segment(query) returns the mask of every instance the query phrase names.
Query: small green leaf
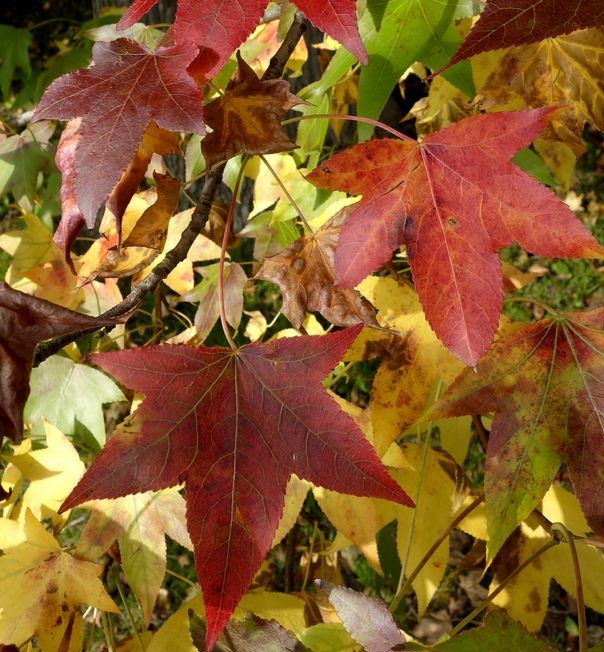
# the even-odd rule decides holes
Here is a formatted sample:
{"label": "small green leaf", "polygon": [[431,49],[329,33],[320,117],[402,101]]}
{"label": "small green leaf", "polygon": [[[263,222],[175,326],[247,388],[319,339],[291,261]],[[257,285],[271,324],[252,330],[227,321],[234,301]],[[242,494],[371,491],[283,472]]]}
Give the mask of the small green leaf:
{"label": "small green leaf", "polygon": [[29,47],[32,41],[32,35],[29,30],[6,25],[0,25],[0,90],[4,99],[8,97],[11,85],[15,76],[15,71],[18,67],[24,74],[24,78],[28,78],[31,74],[31,68],[29,60]]}
{"label": "small green leaf", "polygon": [[44,432],[41,418],[44,417],[66,434],[76,433],[78,423],[86,428],[101,446],[105,440],[105,426],[102,408],[103,403],[126,400],[118,386],[102,372],[85,365],[76,363],[67,358],[56,355],[46,360],[38,367],[33,370],[30,383],[31,393],[24,410],[24,419],[32,424],[32,434],[40,434]]}

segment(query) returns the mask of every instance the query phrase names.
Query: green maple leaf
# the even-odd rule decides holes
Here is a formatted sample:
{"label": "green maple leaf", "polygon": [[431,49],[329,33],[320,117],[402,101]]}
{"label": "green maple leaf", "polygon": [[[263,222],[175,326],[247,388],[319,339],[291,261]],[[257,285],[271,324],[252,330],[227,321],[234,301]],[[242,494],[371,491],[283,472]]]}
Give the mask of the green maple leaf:
{"label": "green maple leaf", "polygon": [[67,434],[75,433],[79,424],[85,427],[101,446],[105,440],[105,426],[102,408],[103,403],[126,400],[116,383],[100,371],[60,356],[52,356],[31,372],[31,393],[24,410],[24,419],[32,424],[32,431],[35,435],[44,433],[41,417],[45,418]]}

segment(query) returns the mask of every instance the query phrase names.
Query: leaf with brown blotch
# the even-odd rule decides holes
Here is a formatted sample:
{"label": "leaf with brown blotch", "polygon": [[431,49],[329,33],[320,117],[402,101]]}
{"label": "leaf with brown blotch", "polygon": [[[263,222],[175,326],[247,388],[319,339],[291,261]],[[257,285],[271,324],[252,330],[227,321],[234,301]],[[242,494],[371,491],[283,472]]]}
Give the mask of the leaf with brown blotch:
{"label": "leaf with brown blotch", "polygon": [[197,572],[202,588],[208,627],[206,644],[211,649],[270,548],[283,508],[286,486],[292,473],[333,490],[390,499],[408,505],[412,502],[389,475],[353,420],[339,410],[320,383],[338,362],[359,332],[358,327],[318,337],[304,336],[245,346],[235,352],[230,349],[167,345],[95,355],[94,362],[146,397],[137,412],[116,431],[63,505],[65,510],[92,498],[109,498],[185,484],[188,528],[194,547]]}
{"label": "leaf with brown blotch", "polygon": [[280,287],[283,298],[283,313],[295,328],[299,329],[308,312],[319,312],[334,325],[348,327],[361,322],[371,326],[379,327],[372,306],[353,288],[335,287],[334,254],[341,228],[348,215],[348,208],[339,212],[315,233],[301,238],[279,253],[266,259],[255,277],[274,282]]}
{"label": "leaf with brown blotch", "polygon": [[228,85],[223,95],[204,107],[205,121],[214,130],[204,138],[201,145],[208,170],[220,162],[243,152],[251,155],[274,153],[294,149],[297,145],[290,140],[279,121],[280,116],[295,105],[305,102],[289,92],[290,84],[284,80],[275,80],[261,81],[251,67],[243,60],[237,52],[238,72],[236,76]]}
{"label": "leaf with brown blotch", "polygon": [[153,176],[156,186],[157,198],[155,202],[146,209],[137,221],[136,224],[123,243],[123,247],[133,246],[150,248],[159,252],[163,251],[169,221],[178,205],[179,196],[181,184],[179,180],[169,175],[165,175],[154,172]]}
{"label": "leaf with brown blotch", "polygon": [[567,34],[584,28],[604,26],[604,6],[600,0],[489,0],[478,21],[448,64],[447,68],[462,60],[481,52],[543,41],[549,38]]}
{"label": "leaf with brown blotch", "polygon": [[[206,78],[214,76],[227,61],[232,54],[254,29],[261,19],[267,0],[237,0],[226,5],[222,0],[208,0],[192,2],[185,0],[179,0],[174,27],[174,35],[176,42],[192,42],[200,47],[200,55],[196,63],[198,74]],[[295,4],[314,25],[340,42],[363,63],[367,63],[367,55],[358,31],[355,0],[296,0]],[[120,29],[128,27],[138,20],[156,4],[157,0],[135,0],[117,25]]]}
{"label": "leaf with brown blotch", "polygon": [[528,107],[538,107],[565,104],[568,108],[555,114],[542,137],[548,140],[561,141],[568,145],[576,156],[580,156],[584,150],[581,138],[585,120],[590,120],[599,130],[604,130],[604,79],[601,73],[604,66],[604,29],[587,29],[575,32],[571,35],[548,39],[539,43],[510,49],[498,63],[480,90],[480,95],[487,99],[480,103],[486,106],[500,105],[520,100]]}
{"label": "leaf with brown blotch", "polygon": [[146,128],[142,141],[135,154],[107,201],[107,207],[116,218],[118,229],[118,236],[121,236],[120,227],[122,217],[131,199],[145,175],[154,153],[161,155],[176,154],[180,152],[178,134],[159,128],[153,120]]}
{"label": "leaf with brown blotch", "polygon": [[495,342],[474,371],[467,370],[450,386],[430,414],[442,416],[495,413],[488,446],[485,470],[485,493],[489,535],[488,550],[490,560],[511,532],[537,505],[551,484],[562,461],[567,463],[574,489],[590,525],[597,534],[604,534],[604,509],[599,498],[604,482],[604,307],[591,311],[571,313],[540,321]]}
{"label": "leaf with brown blotch", "polygon": [[202,97],[194,81],[186,72],[187,67],[197,54],[198,48],[192,43],[182,43],[171,46],[159,46],[153,53],[142,44],[123,38],[110,42],[97,42],[93,49],[93,65],[89,68],[63,75],[52,83],[36,108],[34,120],[46,117],[65,120],[81,116],[80,139],[75,152],[75,168],[74,193],[87,225],[92,228],[96,221],[98,209],[117,184],[140,145],[149,123],[153,121],[162,129],[205,134],[202,107]]}
{"label": "leaf with brown blotch", "polygon": [[77,313],[44,300],[38,299],[15,290],[0,280],[0,444],[4,435],[16,442],[21,441],[23,432],[23,408],[29,395],[29,376],[33,365],[35,348],[39,341],[66,334],[83,329],[113,326],[124,319],[103,319]]}
{"label": "leaf with brown blotch", "polygon": [[475,115],[428,136],[420,144],[410,140],[375,140],[352,147],[324,162],[309,175],[308,179],[321,188],[342,190],[364,196],[352,209],[342,229],[335,257],[336,282],[350,288],[390,259],[392,250],[405,243],[414,282],[429,323],[443,343],[465,363],[473,366],[488,348],[498,325],[502,302],[502,281],[498,250],[514,241],[532,252],[551,257],[604,257],[604,250],[587,229],[555,194],[510,162],[512,155],[535,139],[547,124],[554,108],[525,111]]}

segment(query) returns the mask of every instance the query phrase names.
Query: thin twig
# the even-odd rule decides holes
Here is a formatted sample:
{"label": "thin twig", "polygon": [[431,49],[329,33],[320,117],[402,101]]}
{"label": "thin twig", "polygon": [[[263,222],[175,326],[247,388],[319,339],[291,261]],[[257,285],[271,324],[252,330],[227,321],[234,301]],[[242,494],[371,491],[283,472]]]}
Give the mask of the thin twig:
{"label": "thin twig", "polygon": [[[139,307],[147,293],[154,290],[159,284],[186,256],[195,239],[205,226],[216,191],[222,181],[223,164],[207,174],[199,200],[196,205],[190,223],[183,232],[180,241],[150,273],[147,277],[137,284],[123,300],[100,316],[102,318],[124,317]],[[280,47],[271,60],[262,78],[264,80],[276,79],[282,75],[288,60],[307,27],[307,23],[302,13],[296,13],[294,20]],[[52,339],[37,345],[34,366],[37,366],[46,359],[59,351],[65,346],[99,329],[86,329]]]}
{"label": "thin twig", "polygon": [[561,532],[565,540],[568,545],[572,561],[576,587],[577,610],[579,634],[579,652],[587,652],[588,648],[587,629],[585,603],[583,587],[580,565],[576,548],[574,536],[562,523],[558,522],[551,525],[554,532]]}

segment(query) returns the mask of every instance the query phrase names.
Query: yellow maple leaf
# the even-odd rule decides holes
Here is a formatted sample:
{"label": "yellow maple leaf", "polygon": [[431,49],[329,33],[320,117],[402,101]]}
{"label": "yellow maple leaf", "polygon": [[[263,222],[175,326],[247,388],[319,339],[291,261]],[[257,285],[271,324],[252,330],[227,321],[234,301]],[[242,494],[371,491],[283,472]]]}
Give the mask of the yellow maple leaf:
{"label": "yellow maple leaf", "polygon": [[349,352],[350,359],[360,359],[372,351],[382,353],[385,358],[377,371],[372,388],[370,406],[374,432],[374,442],[378,455],[382,456],[402,431],[416,421],[424,409],[439,380],[449,384],[464,367],[462,363],[449,353],[438,339],[428,324],[416,294],[412,289],[389,278],[369,277],[358,286],[359,291],[378,309],[377,319],[381,326],[401,333],[401,338],[393,338],[370,329],[364,330]]}
{"label": "yellow maple leaf", "polygon": [[37,636],[42,650],[53,652],[59,649],[81,649],[82,619],[80,605],[84,604],[119,614],[119,610],[107,593],[98,576],[103,568],[99,565],[77,559],[62,550],[59,544],[28,509],[22,526],[21,537],[15,537],[14,526],[7,526],[6,519],[0,519],[0,547],[5,553],[0,559],[0,594],[2,598],[2,614],[0,620],[0,641],[20,646],[33,636]]}
{"label": "yellow maple leaf", "polygon": [[[59,507],[84,473],[85,467],[71,441],[53,425],[44,420],[44,427],[46,435],[47,448],[36,450],[28,450],[22,453],[4,456],[9,463],[3,478],[3,484],[17,488],[24,479],[29,482],[26,490],[11,512],[11,518],[23,521],[28,510],[38,519],[51,518],[54,528],[63,525],[70,513],[58,514]],[[10,482],[4,483],[5,478],[10,478]]]}

